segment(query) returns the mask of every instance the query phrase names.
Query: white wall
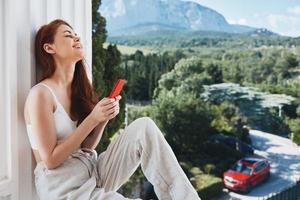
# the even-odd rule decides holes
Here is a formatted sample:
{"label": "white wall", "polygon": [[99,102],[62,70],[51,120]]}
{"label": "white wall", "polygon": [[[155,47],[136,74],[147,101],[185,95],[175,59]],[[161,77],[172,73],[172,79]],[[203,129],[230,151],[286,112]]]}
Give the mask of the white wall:
{"label": "white wall", "polygon": [[79,35],[86,48],[86,57],[89,65],[91,68],[91,27],[92,18],[91,13],[91,0],[23,0],[19,1],[15,0],[0,0],[0,90],[2,95],[0,95],[0,200],[9,199],[15,200],[19,199],[26,200],[36,199],[35,190],[33,184],[33,172],[35,165],[27,136],[23,115],[24,103],[29,90],[36,82],[36,76],[35,63],[33,55],[33,42],[35,33],[40,26],[57,18],[63,19],[70,23]]}
{"label": "white wall", "polygon": [[0,6],[0,64],[1,68],[0,75],[0,89],[1,93],[0,98],[0,145],[0,199],[17,199],[17,195],[16,191],[18,178],[18,167],[17,169],[18,160],[17,147],[18,143],[12,141],[17,141],[17,130],[15,121],[17,118],[17,96],[16,85],[17,81],[16,72],[17,68],[15,55],[16,45],[16,37],[15,26],[12,13],[13,1],[1,1]]}

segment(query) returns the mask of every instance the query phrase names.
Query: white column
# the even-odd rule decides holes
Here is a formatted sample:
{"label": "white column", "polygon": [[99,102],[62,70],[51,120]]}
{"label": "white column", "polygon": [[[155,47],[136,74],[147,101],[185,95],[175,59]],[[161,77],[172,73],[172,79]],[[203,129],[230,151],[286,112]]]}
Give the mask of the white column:
{"label": "white column", "polygon": [[[92,21],[91,12],[91,0],[24,0],[20,1],[12,0],[0,0],[0,90],[2,95],[0,95],[0,200],[8,199],[13,200],[32,200],[37,199],[35,193],[33,172],[35,164],[29,143],[26,130],[23,113],[25,100],[31,87],[36,84],[36,74],[34,54],[34,39],[37,29],[42,25],[58,18],[65,20],[73,26],[75,30],[80,36],[86,48],[86,56],[89,67],[91,65],[91,55],[92,51],[91,28]],[[88,74],[91,78],[91,67]]]}
{"label": "white column", "polygon": [[0,199],[18,199],[18,156],[17,152],[18,148],[18,136],[16,124],[18,119],[17,112],[17,66],[15,54],[16,48],[16,25],[14,19],[14,0],[10,1],[6,0],[4,1],[0,1],[0,52],[1,73],[0,86],[1,91],[0,102],[0,111],[1,109],[0,118],[0,150],[1,154],[0,159]]}

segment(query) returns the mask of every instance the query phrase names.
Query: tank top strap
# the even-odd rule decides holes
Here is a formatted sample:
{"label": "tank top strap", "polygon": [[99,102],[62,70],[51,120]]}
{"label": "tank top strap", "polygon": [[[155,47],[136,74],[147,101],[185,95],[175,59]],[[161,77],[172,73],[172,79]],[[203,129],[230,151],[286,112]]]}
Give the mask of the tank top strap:
{"label": "tank top strap", "polygon": [[53,91],[49,86],[44,83],[39,83],[39,84],[44,86],[44,87],[48,88],[48,89],[51,93],[54,98],[57,105],[59,105],[59,102],[56,96]]}

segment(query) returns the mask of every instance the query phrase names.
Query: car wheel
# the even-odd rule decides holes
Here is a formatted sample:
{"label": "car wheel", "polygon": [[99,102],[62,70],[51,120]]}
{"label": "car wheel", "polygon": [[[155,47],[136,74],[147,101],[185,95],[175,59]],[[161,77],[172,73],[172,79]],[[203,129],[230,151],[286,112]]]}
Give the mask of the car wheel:
{"label": "car wheel", "polygon": [[252,190],[252,184],[250,183],[248,184],[247,184],[245,193],[247,194],[248,193]]}
{"label": "car wheel", "polygon": [[264,182],[267,182],[270,177],[270,173],[269,171],[265,178]]}

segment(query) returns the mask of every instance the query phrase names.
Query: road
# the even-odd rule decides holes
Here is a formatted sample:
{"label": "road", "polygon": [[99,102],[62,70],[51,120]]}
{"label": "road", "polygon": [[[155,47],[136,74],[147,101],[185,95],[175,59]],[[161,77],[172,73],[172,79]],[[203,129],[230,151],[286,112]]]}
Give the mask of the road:
{"label": "road", "polygon": [[255,148],[255,154],[267,158],[271,163],[271,174],[270,179],[266,182],[254,187],[252,191],[246,195],[237,194],[226,189],[224,191],[225,194],[219,199],[222,200],[236,200],[240,199],[245,200],[253,200],[262,199],[266,196],[283,189],[293,184],[296,180],[300,178],[300,148],[290,140],[286,138],[271,134],[255,130],[251,130],[250,135],[252,142],[253,147]]}

